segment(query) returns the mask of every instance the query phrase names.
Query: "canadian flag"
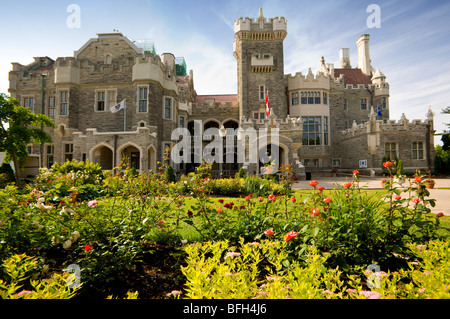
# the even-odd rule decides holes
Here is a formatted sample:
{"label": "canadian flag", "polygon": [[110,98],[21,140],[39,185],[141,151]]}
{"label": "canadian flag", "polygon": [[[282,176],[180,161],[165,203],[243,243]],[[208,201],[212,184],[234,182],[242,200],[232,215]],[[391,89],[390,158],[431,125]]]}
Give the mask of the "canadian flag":
{"label": "canadian flag", "polygon": [[269,99],[268,91],[267,89],[265,101],[266,111],[266,116],[269,116],[270,114]]}

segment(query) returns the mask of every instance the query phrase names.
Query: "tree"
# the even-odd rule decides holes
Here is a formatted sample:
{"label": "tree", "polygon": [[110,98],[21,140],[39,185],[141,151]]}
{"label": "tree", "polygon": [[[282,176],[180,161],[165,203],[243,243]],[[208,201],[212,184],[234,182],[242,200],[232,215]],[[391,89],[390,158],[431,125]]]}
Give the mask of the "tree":
{"label": "tree", "polygon": [[48,117],[42,114],[37,114],[33,113],[28,109],[20,105],[18,100],[3,93],[0,93],[0,151],[6,152],[8,158],[12,160],[14,165],[16,182],[20,185],[19,170],[21,161],[25,160],[28,155],[27,151],[27,147],[30,142],[37,144],[52,142],[51,136],[42,129],[43,126],[54,127],[53,121]]}

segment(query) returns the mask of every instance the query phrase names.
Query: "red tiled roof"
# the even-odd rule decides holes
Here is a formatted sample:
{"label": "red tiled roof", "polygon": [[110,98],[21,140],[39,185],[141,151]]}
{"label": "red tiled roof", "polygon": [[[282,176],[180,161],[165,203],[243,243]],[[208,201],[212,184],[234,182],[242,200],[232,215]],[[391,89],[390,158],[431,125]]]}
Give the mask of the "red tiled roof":
{"label": "red tiled roof", "polygon": [[357,68],[345,68],[341,69],[337,68],[339,69],[334,69],[334,75],[337,79],[342,73],[344,76],[344,83],[345,85],[349,84],[356,85],[361,84],[365,85],[372,84],[371,80],[371,76],[366,76],[366,75],[362,73],[361,69]]}
{"label": "red tiled roof", "polygon": [[236,103],[237,101],[237,94],[227,94],[223,95],[196,95],[194,101],[196,103],[200,105],[204,103],[207,99],[214,99],[216,103],[221,103],[221,104],[229,102],[232,103]]}

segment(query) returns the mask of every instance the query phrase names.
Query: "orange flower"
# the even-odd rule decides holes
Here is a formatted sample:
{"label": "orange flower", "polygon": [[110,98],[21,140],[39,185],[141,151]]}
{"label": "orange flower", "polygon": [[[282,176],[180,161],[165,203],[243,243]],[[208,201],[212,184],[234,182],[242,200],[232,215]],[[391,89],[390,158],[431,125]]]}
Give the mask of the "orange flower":
{"label": "orange flower", "polygon": [[383,166],[386,168],[392,167],[393,163],[391,161],[387,161],[383,163]]}
{"label": "orange flower", "polygon": [[422,177],[421,176],[417,176],[416,178],[415,176],[414,182],[418,183],[422,182]]}
{"label": "orange flower", "polygon": [[94,246],[91,246],[87,244],[88,245],[84,245],[86,246],[81,250],[87,251],[86,252],[94,248],[92,247]]}
{"label": "orange flower", "polygon": [[315,187],[319,184],[316,180],[312,180],[312,181],[308,183],[311,187]]}
{"label": "orange flower", "polygon": [[218,209],[217,210],[218,213],[222,213],[224,211],[220,208]]}
{"label": "orange flower", "polygon": [[264,234],[269,236],[274,235],[274,231],[271,229],[267,229],[264,233]]}
{"label": "orange flower", "polygon": [[352,182],[347,182],[346,184],[345,182],[343,186],[346,188],[348,188],[352,186]]}
{"label": "orange flower", "polygon": [[250,201],[251,197],[250,195],[246,196],[245,199],[246,201]]}
{"label": "orange flower", "polygon": [[292,231],[288,232],[285,236],[285,241],[287,242],[291,240],[293,238],[297,237],[298,235],[298,233],[294,231]]}
{"label": "orange flower", "polygon": [[359,175],[360,174],[358,170],[354,170],[353,173],[353,175]]}

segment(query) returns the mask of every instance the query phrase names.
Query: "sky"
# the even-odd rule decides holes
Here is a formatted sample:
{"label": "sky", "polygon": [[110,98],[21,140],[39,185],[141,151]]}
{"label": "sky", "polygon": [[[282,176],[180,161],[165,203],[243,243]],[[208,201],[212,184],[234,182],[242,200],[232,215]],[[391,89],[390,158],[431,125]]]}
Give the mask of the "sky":
{"label": "sky", "polygon": [[[193,70],[194,84],[197,94],[235,94],[237,90],[237,78],[236,61],[233,55],[234,21],[240,17],[257,18],[261,6],[266,18],[283,17],[287,19],[288,34],[284,42],[284,74],[307,73],[310,67],[314,74],[320,70],[320,60],[323,55],[327,63],[333,63],[338,67],[340,48],[349,48],[352,68],[357,65],[356,39],[363,34],[370,34],[369,46],[372,66],[385,74],[390,87],[390,118],[398,121],[404,112],[407,119],[425,119],[430,104],[435,114],[435,130],[439,133],[446,129],[445,123],[450,123],[450,115],[441,114],[442,109],[450,105],[450,0],[412,0],[408,1],[360,0],[323,0],[319,1],[293,0],[131,0],[124,1],[110,0],[74,0],[10,1],[0,0],[0,28],[1,32],[0,53],[0,92],[8,93],[8,72],[12,69],[11,62],[17,62],[25,65],[33,62],[33,57],[48,56],[53,59],[70,56],[91,38],[95,38],[97,33],[107,33],[117,30],[132,40],[154,42],[157,54],[169,52],[186,60],[188,70]],[[370,4],[375,4],[379,10],[373,11]],[[435,143],[440,144],[440,136],[436,136]]]}

